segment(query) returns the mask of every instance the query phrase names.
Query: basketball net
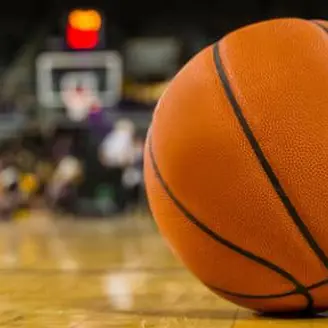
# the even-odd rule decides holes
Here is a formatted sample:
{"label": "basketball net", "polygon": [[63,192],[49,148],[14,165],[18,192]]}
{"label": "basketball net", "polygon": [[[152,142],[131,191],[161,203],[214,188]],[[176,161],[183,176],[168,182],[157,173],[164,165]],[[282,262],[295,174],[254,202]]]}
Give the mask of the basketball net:
{"label": "basketball net", "polygon": [[88,116],[90,111],[94,108],[95,104],[98,104],[99,102],[95,93],[90,90],[83,88],[78,87],[76,88],[72,88],[65,90],[61,92],[63,102],[66,108],[66,113],[69,119],[73,121],[81,121],[85,120]]}

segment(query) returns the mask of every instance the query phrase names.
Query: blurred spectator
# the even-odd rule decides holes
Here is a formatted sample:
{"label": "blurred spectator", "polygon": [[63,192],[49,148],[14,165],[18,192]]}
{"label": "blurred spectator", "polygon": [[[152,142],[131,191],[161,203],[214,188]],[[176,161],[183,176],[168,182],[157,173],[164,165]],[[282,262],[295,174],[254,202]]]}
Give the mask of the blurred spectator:
{"label": "blurred spectator", "polygon": [[134,137],[135,129],[133,122],[123,119],[115,123],[114,128],[105,138],[99,148],[99,157],[101,162],[106,169],[107,173],[107,181],[112,184],[116,195],[116,202],[119,211],[125,210],[127,203],[127,197],[125,187],[123,184],[123,175],[126,169],[134,163],[135,157]]}
{"label": "blurred spectator", "polygon": [[83,174],[83,170],[81,162],[73,156],[68,155],[62,158],[55,169],[49,183],[47,192],[49,197],[50,205],[53,209],[59,209],[69,211],[74,211],[74,206],[77,196],[77,186],[81,179]]}
{"label": "blurred spectator", "polygon": [[122,183],[125,188],[127,196],[127,201],[130,208],[134,208],[142,203],[142,197],[144,196],[143,175],[143,158],[144,140],[142,137],[136,136],[134,143],[134,160],[132,164],[126,168],[123,174],[122,179]]}
{"label": "blurred spectator", "polygon": [[109,167],[118,167],[123,168],[132,164],[134,160],[135,155],[134,140],[135,127],[132,121],[122,119],[117,122],[114,127],[113,131],[108,134],[103,141],[100,147],[100,159],[104,166]]}

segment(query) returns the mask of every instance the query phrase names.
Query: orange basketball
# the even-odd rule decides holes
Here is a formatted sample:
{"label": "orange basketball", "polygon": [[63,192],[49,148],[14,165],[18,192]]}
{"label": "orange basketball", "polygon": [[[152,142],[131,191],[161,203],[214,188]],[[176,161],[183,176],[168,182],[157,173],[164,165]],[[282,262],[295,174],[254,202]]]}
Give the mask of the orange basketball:
{"label": "orange basketball", "polygon": [[290,311],[321,311],[328,308],[328,23],[323,21],[308,21],[300,19],[278,19],[252,25],[238,30],[200,52],[178,73],[158,103],[148,135],[145,151],[145,179],[151,209],[162,233],[184,264],[210,289],[221,296],[241,306],[267,312]]}

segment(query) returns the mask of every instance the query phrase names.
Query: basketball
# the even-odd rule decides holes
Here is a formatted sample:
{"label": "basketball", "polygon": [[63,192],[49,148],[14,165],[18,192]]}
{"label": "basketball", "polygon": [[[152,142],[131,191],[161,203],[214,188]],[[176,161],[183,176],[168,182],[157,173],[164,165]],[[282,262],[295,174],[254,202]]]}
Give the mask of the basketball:
{"label": "basketball", "polygon": [[157,104],[147,138],[145,149],[145,182],[151,210],[162,234],[174,252],[191,272],[213,292],[238,305],[262,312],[324,311],[328,309],[328,23],[321,21],[309,21],[301,19],[274,19],[245,27],[227,35],[218,42],[204,49],[189,61],[173,79]]}

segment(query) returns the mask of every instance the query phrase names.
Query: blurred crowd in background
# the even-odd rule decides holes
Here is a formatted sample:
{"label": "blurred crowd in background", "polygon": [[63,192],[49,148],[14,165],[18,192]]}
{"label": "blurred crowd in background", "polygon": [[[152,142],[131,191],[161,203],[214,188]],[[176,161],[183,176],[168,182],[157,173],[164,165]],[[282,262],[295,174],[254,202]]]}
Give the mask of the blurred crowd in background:
{"label": "blurred crowd in background", "polygon": [[238,3],[214,3],[185,1],[157,3],[120,1],[106,3],[94,1],[92,4],[56,1],[50,4],[35,0],[17,4],[13,1],[0,15],[0,38],[1,42],[0,57],[0,204],[1,219],[5,220],[14,215],[20,215],[30,208],[47,207],[56,212],[67,213],[80,217],[111,217],[140,206],[147,208],[143,183],[143,145],[155,104],[171,79],[184,63],[203,47],[220,38],[226,33],[245,24],[264,19],[281,16],[297,16],[307,18],[324,18],[328,9],[324,1],[270,1],[250,0]]}
{"label": "blurred crowd in background", "polygon": [[0,151],[0,211],[2,220],[11,219],[13,215],[21,216],[27,211],[33,209],[47,208],[57,213],[73,215],[77,217],[89,216],[108,216],[131,210],[144,203],[145,199],[142,174],[143,160],[142,154],[144,141],[143,136],[138,135],[134,123],[129,119],[120,119],[115,122],[110,130],[101,138],[96,137],[97,131],[70,127],[63,131],[57,131],[49,138],[23,136],[11,138],[2,144]]}

